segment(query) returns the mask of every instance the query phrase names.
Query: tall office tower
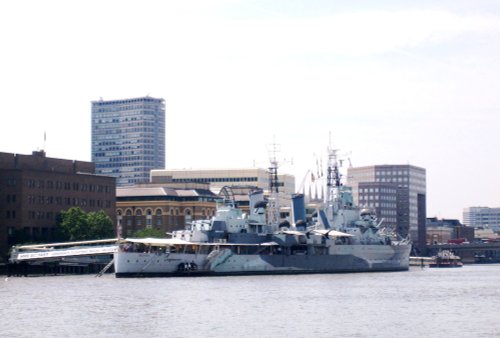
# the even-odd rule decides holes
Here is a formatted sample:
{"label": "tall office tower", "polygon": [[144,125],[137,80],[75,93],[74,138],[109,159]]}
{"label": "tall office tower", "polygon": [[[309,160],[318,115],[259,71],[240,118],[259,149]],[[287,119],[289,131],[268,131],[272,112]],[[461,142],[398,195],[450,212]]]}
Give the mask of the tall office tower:
{"label": "tall office tower", "polygon": [[393,227],[401,236],[405,237],[409,235],[414,243],[425,246],[426,199],[426,174],[425,169],[410,165],[377,165],[348,169],[347,177],[348,185],[352,187],[354,199],[357,205],[375,210],[378,218],[384,220],[384,224]]}
{"label": "tall office tower", "polygon": [[490,228],[494,231],[500,231],[500,208],[480,207],[468,207],[463,209],[463,223],[468,226],[476,228]]}
{"label": "tall office tower", "polygon": [[96,173],[116,177],[117,186],[122,186],[148,182],[151,169],[163,169],[165,165],[165,100],[147,96],[145,97],[107,101],[92,101],[92,161],[96,166]]}

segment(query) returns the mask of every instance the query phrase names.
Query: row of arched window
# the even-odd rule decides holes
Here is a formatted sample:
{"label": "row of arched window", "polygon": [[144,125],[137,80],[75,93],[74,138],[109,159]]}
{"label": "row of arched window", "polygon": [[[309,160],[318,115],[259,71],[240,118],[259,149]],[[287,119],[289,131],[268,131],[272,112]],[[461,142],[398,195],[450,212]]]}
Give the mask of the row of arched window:
{"label": "row of arched window", "polygon": [[[150,208],[145,209],[145,210],[138,208],[134,211],[130,208],[124,210],[120,209],[117,209],[117,216],[153,216],[153,211],[155,216],[178,216],[182,215],[185,216],[189,216],[193,215],[193,211],[189,208],[185,208],[182,214],[179,208],[169,208],[167,212],[161,209],[163,208],[158,208],[154,210]],[[202,216],[215,216],[215,210],[210,208],[202,208],[201,211]]]}

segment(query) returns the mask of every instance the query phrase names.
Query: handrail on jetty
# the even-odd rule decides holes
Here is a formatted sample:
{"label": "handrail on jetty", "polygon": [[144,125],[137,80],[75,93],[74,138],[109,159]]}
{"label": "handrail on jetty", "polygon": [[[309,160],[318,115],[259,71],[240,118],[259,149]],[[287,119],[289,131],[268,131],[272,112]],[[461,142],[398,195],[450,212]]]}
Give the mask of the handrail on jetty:
{"label": "handrail on jetty", "polygon": [[59,243],[53,243],[13,246],[9,260],[11,262],[38,260],[44,260],[72,256],[100,255],[107,254],[112,254],[117,251],[118,246],[117,244],[118,240],[116,237],[112,239],[106,239],[86,241],[67,242]]}

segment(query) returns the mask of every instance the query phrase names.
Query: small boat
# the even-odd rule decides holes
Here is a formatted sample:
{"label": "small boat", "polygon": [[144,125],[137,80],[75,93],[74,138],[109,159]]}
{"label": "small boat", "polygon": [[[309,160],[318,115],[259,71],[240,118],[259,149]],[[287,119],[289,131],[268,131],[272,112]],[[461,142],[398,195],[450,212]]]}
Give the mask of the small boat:
{"label": "small boat", "polygon": [[451,251],[447,250],[442,250],[444,251],[439,251],[437,255],[432,257],[432,260],[428,267],[432,267],[443,268],[452,267],[461,267],[464,265],[463,264],[460,257],[452,253]]}

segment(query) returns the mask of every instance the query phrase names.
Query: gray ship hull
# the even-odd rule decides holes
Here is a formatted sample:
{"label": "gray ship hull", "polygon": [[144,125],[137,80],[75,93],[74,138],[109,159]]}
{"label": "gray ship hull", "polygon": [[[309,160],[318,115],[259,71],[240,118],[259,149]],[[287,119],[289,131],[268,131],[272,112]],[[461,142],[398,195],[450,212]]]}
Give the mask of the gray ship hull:
{"label": "gray ship hull", "polygon": [[[401,271],[408,270],[409,264],[409,254],[411,245],[353,245],[336,247],[328,254],[296,254],[292,255],[278,254],[247,255],[237,254],[228,249],[221,250],[214,255],[186,254],[140,254],[119,252],[115,254],[115,271],[116,277],[196,276],[211,276],[281,274],[306,274],[393,271]],[[189,263],[197,268],[179,268]]]}

